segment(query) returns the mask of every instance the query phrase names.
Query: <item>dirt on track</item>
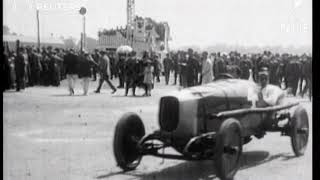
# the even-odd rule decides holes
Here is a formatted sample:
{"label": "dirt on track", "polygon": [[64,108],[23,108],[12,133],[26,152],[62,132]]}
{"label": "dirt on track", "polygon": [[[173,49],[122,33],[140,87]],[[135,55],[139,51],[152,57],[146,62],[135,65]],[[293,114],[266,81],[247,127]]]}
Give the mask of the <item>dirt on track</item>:
{"label": "dirt on track", "polygon": [[[172,85],[165,86],[162,78],[160,83],[156,83],[151,97],[132,97],[130,93],[128,97],[124,97],[124,89],[119,89],[115,95],[110,95],[111,89],[105,86],[100,94],[92,93],[97,86],[97,82],[91,82],[89,96],[83,96],[79,81],[77,83],[76,96],[68,96],[65,80],[60,87],[36,87],[28,88],[23,92],[8,91],[3,94],[3,142],[3,171],[5,180],[74,180],[127,179],[217,179],[212,161],[193,162],[176,160],[164,160],[154,157],[144,157],[141,163],[135,171],[124,173],[117,167],[113,156],[112,145],[114,130],[117,121],[124,112],[135,112],[140,115],[146,128],[146,132],[150,133],[158,128],[158,108],[159,98],[167,92],[179,88]],[[304,156],[295,157],[291,148],[290,139],[277,133],[269,133],[262,139],[254,139],[248,144],[244,146],[244,151],[241,161],[241,167],[234,179],[239,180],[312,180],[312,104],[305,98],[290,98],[299,101],[308,111],[310,127],[310,133],[308,146]],[[138,95],[143,94],[143,90],[137,90]],[[116,86],[118,81],[113,81]]]}

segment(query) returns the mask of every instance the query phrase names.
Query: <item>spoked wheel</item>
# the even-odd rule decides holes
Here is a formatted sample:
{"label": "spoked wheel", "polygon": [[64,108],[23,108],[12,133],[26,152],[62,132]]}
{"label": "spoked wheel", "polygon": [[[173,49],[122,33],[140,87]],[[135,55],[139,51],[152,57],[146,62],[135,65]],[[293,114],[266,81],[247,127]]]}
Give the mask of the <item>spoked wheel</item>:
{"label": "spoked wheel", "polygon": [[290,137],[291,135],[291,144],[294,152],[296,156],[300,156],[304,154],[308,142],[309,130],[308,116],[306,111],[302,106],[298,106],[293,115],[291,118],[291,123],[290,121],[291,132]]}
{"label": "spoked wheel", "polygon": [[241,127],[240,122],[233,118],[228,118],[230,119],[225,120],[220,127],[217,139],[216,155],[215,158],[216,162],[215,163],[214,162],[217,173],[217,175],[220,179],[225,180],[232,180],[238,170],[240,166],[240,157],[242,153],[242,144]]}
{"label": "spoked wheel", "polygon": [[121,118],[117,124],[114,137],[113,148],[116,161],[118,166],[119,166],[125,171],[134,170],[140,163],[142,157],[137,146],[139,141],[145,134],[145,129],[141,119],[137,114],[133,113],[125,113]]}

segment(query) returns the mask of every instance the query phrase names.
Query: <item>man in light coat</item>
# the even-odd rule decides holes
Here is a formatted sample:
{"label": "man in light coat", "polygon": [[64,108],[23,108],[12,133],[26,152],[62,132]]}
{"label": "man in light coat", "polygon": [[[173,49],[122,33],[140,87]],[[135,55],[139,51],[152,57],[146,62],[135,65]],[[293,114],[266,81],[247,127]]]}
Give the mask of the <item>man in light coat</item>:
{"label": "man in light coat", "polygon": [[111,74],[110,67],[110,60],[107,55],[105,51],[103,51],[101,52],[102,56],[103,57],[99,58],[99,63],[100,79],[98,87],[95,93],[100,93],[100,90],[104,81],[106,81],[112,90],[113,90],[112,93],[113,94],[115,93],[117,89],[114,86],[110,81]]}
{"label": "man in light coat", "polygon": [[208,58],[208,54],[207,52],[203,52],[202,57],[203,55],[202,64],[202,84],[206,84],[212,82],[213,80],[213,70],[212,65],[213,67],[211,59]]}
{"label": "man in light coat", "polygon": [[260,89],[258,92],[258,96],[257,107],[262,107],[273,106],[282,104],[285,96],[285,92],[279,87],[275,85],[270,84],[269,81],[270,76],[268,70],[269,72],[268,68],[264,67],[263,67],[261,71],[259,73],[259,81],[258,86],[259,84]]}

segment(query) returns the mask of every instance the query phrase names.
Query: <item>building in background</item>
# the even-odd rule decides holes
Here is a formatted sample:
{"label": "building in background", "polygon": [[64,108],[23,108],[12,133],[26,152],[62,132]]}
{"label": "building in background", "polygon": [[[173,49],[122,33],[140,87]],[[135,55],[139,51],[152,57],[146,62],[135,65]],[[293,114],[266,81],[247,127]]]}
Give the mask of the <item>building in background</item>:
{"label": "building in background", "polygon": [[[86,44],[84,49],[89,52],[94,52],[94,49],[96,49],[98,45],[98,40],[94,38],[86,36],[85,38],[86,38],[85,42]],[[79,49],[80,51],[81,45],[81,40],[79,40],[77,44],[76,49]],[[80,37],[83,38],[83,37],[84,36]]]}
{"label": "building in background", "polygon": [[169,26],[167,22],[157,22],[150,18],[146,18],[140,17],[135,15],[134,7],[135,3],[134,0],[127,0],[127,25],[123,28],[119,28],[106,30],[106,29],[98,32],[98,49],[108,49],[114,52],[120,45],[129,45],[137,52],[138,56],[142,54],[143,51],[154,52],[160,55],[161,59],[163,58],[165,53],[169,52],[169,48],[168,41],[172,39],[170,39],[170,30]]}
{"label": "building in background", "polygon": [[[3,35],[3,42],[8,42],[9,49],[14,51],[15,49],[16,51],[16,41],[19,40],[21,45],[26,46],[32,46],[37,47],[37,37],[26,36],[12,35]],[[41,41],[40,46],[42,47],[46,47],[50,46],[54,48],[65,48],[65,44],[63,40],[59,38],[51,37],[47,37],[49,38],[41,38]]]}

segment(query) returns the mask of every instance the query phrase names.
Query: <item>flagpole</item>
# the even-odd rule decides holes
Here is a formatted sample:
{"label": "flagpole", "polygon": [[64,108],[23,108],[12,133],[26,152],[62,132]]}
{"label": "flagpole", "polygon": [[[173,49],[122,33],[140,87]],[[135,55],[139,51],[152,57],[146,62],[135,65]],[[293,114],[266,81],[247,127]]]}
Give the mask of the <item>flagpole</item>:
{"label": "flagpole", "polygon": [[85,15],[83,15],[83,47],[82,45],[83,51],[86,49],[86,37],[85,33],[86,35],[85,30]]}
{"label": "flagpole", "polygon": [[40,34],[39,19],[39,11],[37,8],[36,12],[37,26],[37,40],[38,52],[40,52]]}
{"label": "flagpole", "polygon": [[82,37],[81,46],[81,52],[83,52],[85,48],[85,38],[86,40],[85,35],[85,17],[86,11],[87,11],[85,7],[81,7],[79,11],[79,12],[83,17],[83,30],[82,35],[83,33]]}

